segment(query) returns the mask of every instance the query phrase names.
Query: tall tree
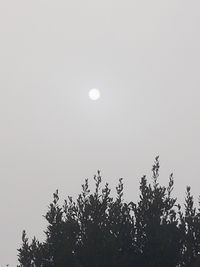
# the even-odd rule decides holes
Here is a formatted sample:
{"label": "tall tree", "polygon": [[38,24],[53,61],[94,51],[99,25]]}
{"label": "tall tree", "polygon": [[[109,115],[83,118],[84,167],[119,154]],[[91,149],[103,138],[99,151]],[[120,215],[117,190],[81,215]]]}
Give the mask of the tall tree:
{"label": "tall tree", "polygon": [[134,206],[134,212],[136,220],[137,239],[138,249],[140,257],[139,263],[141,266],[156,267],[161,265],[166,267],[171,266],[176,266],[178,263],[181,245],[181,234],[178,225],[178,220],[175,209],[176,207],[176,199],[171,197],[174,182],[171,174],[168,187],[160,186],[158,182],[159,172],[159,158],[157,157],[152,169],[153,175],[153,184],[148,184],[145,176],[141,178],[140,189],[140,200],[136,206]]}
{"label": "tall tree", "polygon": [[90,190],[89,183],[87,178],[82,186],[82,190],[75,202],[71,196],[65,200],[63,205],[60,205],[58,190],[54,193],[52,202],[49,206],[45,218],[48,224],[45,232],[46,236],[44,242],[40,242],[34,237],[30,243],[24,230],[22,236],[22,246],[18,251],[19,267],[137,267],[190,267],[198,265],[199,254],[200,250],[200,209],[197,210],[194,206],[194,202],[189,187],[187,187],[184,211],[182,211],[181,206],[177,203],[177,199],[172,196],[174,183],[174,179],[171,173],[167,187],[159,185],[159,170],[160,166],[158,157],[156,157],[152,170],[152,181],[149,183],[145,175],[142,177],[140,183],[140,192],[138,203],[126,202],[123,198],[124,190],[123,181],[121,178],[116,188],[116,197],[111,196],[111,190],[108,184],[102,185],[102,179],[100,171],[94,176],[95,186],[94,192]]}

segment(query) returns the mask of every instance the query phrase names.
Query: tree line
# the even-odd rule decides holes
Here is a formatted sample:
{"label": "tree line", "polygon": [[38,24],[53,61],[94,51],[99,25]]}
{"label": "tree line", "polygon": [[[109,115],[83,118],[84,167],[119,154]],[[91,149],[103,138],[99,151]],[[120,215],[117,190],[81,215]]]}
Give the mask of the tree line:
{"label": "tree line", "polygon": [[158,181],[160,164],[158,156],[156,158],[152,168],[152,180],[148,182],[147,177],[143,176],[140,181],[140,188],[139,199],[137,203],[132,202],[128,202],[123,199],[124,189],[123,180],[119,178],[119,182],[116,188],[116,197],[112,197],[110,188],[108,184],[102,185],[102,179],[100,171],[94,176],[95,184],[95,189],[91,192],[87,178],[82,186],[82,190],[75,201],[71,196],[67,198],[61,206],[59,203],[59,197],[58,190],[54,193],[52,202],[49,206],[45,218],[48,224],[45,232],[46,238],[42,243],[34,237],[30,242],[24,230],[22,236],[22,244],[18,251],[18,259],[19,263],[18,267],[137,267],[200,267],[200,208],[195,208],[194,201],[189,185],[186,189],[185,202],[183,208],[172,195],[174,184],[174,179],[172,174],[170,175],[168,185],[163,187]]}

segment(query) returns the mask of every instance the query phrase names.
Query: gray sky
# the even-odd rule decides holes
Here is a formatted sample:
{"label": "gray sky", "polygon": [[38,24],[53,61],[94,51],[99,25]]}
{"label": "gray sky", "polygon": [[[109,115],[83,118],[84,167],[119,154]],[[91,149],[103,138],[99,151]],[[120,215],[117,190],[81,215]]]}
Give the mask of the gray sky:
{"label": "gray sky", "polygon": [[[114,187],[119,177],[124,177],[126,195],[127,199],[135,199],[138,191],[139,179],[143,174],[149,174],[155,156],[159,154],[161,161],[161,183],[166,184],[171,171],[175,173],[175,192],[182,201],[186,185],[190,184],[196,197],[200,192],[199,182],[200,174],[199,162],[200,154],[199,138],[200,134],[200,107],[199,103],[200,93],[200,38],[199,34],[200,20],[199,12],[200,6],[199,0],[138,1],[84,0],[70,1],[36,0],[32,1],[18,0],[9,0],[1,2],[0,13],[0,187],[0,212],[1,216],[0,229],[0,264],[10,263],[12,267],[16,266],[16,250],[20,243],[22,230],[26,229],[31,237],[35,234],[39,238],[43,236],[45,222],[42,216],[46,211],[53,192],[58,188],[62,195],[76,195],[80,190],[80,185],[84,178],[92,178],[97,169],[101,169],[104,178]],[[88,99],[88,90],[93,87],[99,88],[102,96],[99,101],[94,102]]]}

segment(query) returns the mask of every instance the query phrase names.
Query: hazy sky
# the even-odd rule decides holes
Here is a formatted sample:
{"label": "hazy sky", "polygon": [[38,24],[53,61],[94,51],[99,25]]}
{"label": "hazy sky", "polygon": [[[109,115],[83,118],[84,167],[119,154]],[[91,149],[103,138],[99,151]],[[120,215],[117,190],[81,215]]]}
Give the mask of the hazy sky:
{"label": "hazy sky", "polygon": [[[103,177],[113,188],[120,177],[124,177],[126,197],[136,199],[140,177],[144,174],[149,174],[155,156],[160,154],[161,164],[161,183],[166,184],[170,173],[174,171],[175,181],[175,192],[182,200],[186,185],[190,184],[196,197],[200,192],[200,169],[199,165],[200,153],[200,72],[200,0],[188,1],[184,0],[120,1],[103,0],[99,1],[37,0],[32,1],[18,0],[1,1],[0,12],[0,202],[0,264],[10,263],[12,267],[16,267],[16,250],[20,243],[22,230],[26,229],[31,238],[34,234],[41,238],[45,223],[42,216],[46,211],[53,192],[58,188],[62,195],[76,195],[81,189],[80,185],[84,178],[92,178],[97,169],[101,169]],[[91,101],[88,97],[88,90],[93,87],[99,88],[102,96],[99,101]]]}

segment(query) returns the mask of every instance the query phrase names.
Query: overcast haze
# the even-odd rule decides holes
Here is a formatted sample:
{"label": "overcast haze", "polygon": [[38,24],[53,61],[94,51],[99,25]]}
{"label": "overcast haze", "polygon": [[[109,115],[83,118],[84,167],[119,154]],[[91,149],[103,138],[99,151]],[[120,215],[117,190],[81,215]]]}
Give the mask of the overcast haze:
{"label": "overcast haze", "polygon": [[[149,174],[155,156],[160,154],[161,166],[161,183],[166,184],[170,173],[174,171],[175,181],[175,192],[181,202],[187,184],[191,185],[193,194],[197,197],[200,192],[199,182],[200,174],[199,162],[200,154],[200,104],[200,28],[200,1],[160,1],[114,1],[108,0],[94,1],[9,0],[1,2],[0,13],[0,168],[0,265],[8,263],[13,267],[17,265],[16,251],[21,241],[21,232],[25,228],[31,238],[34,234],[39,238],[43,237],[45,222],[41,215],[45,213],[53,192],[58,188],[62,195],[76,195],[81,189],[80,185],[85,178],[92,178],[97,169],[101,169],[103,177],[113,188],[119,177],[124,177],[126,198],[136,199],[140,177],[144,174]],[[88,97],[88,91],[94,87],[99,88],[102,98],[97,101],[91,101]]]}

